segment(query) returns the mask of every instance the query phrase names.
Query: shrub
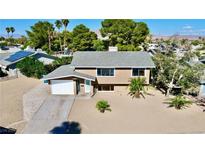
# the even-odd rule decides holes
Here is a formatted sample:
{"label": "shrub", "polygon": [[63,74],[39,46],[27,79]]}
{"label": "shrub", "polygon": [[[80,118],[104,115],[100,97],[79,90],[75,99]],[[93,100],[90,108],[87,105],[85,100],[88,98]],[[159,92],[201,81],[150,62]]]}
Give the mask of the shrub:
{"label": "shrub", "polygon": [[17,63],[16,67],[20,70],[22,74],[28,77],[41,78],[45,73],[46,75],[46,71],[43,63],[36,59],[32,57],[28,57],[26,58],[21,61]]}
{"label": "shrub", "polygon": [[97,102],[96,107],[102,114],[103,112],[104,114],[105,110],[111,111],[110,106],[106,100],[101,100]]}
{"label": "shrub", "polygon": [[70,64],[72,60],[72,57],[61,57],[63,58],[59,58],[54,61],[53,64],[54,65],[57,67],[63,65]]}
{"label": "shrub", "polygon": [[61,57],[63,58],[58,58],[54,61],[53,62],[52,64],[46,65],[45,66],[46,73],[49,73],[53,71],[57,68],[63,65],[66,65],[71,63],[72,59],[72,57]]}
{"label": "shrub", "polygon": [[140,98],[141,95],[144,97],[143,93],[145,93],[144,84],[145,86],[145,78],[132,78],[129,85],[129,92],[130,90],[129,94],[134,97],[139,98]]}
{"label": "shrub", "polygon": [[180,95],[178,96],[177,96],[173,98],[170,99],[170,103],[169,101],[168,103],[170,107],[175,107],[177,109],[181,109],[186,107],[192,104],[192,102],[184,97]]}

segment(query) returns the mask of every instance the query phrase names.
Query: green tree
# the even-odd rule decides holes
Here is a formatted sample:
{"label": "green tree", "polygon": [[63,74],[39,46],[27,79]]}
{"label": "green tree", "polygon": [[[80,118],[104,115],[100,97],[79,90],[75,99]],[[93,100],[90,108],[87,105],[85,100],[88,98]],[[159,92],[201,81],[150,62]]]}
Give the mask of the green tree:
{"label": "green tree", "polygon": [[72,59],[72,57],[63,57],[61,58],[57,58],[55,61],[54,60],[52,64],[46,65],[45,66],[46,73],[49,73],[53,71],[57,68],[63,65],[67,65],[71,63]]}
{"label": "green tree", "polygon": [[137,45],[141,45],[140,44],[145,42],[146,38],[148,38],[149,34],[149,30],[147,26],[144,22],[138,22],[137,24],[136,22],[136,26],[133,31],[133,32],[132,36],[133,34],[131,41],[132,39],[133,44]]}
{"label": "green tree", "polygon": [[27,37],[22,35],[21,37],[17,39],[17,43],[23,45],[25,45],[26,44],[28,40]]}
{"label": "green tree", "polygon": [[144,85],[145,87],[145,78],[141,78],[139,77],[137,78],[132,78],[129,85],[129,89],[130,93],[129,94],[134,97],[139,98],[141,97],[139,96],[143,96],[144,97],[145,90]]}
{"label": "green tree", "polygon": [[118,47],[120,51],[124,50],[125,51],[129,50],[133,51],[135,50],[139,50],[139,45],[145,42],[147,37],[149,36],[149,30],[146,24],[142,22],[136,22],[132,20],[128,19],[107,19],[102,22],[102,27],[100,30],[103,37],[107,36],[108,38],[109,36],[109,45],[112,46],[118,46]]}
{"label": "green tree", "polygon": [[169,55],[164,55],[160,53],[157,54],[153,57],[156,67],[154,75],[154,79],[155,83],[158,87],[163,88],[165,91],[167,96],[169,96],[171,90],[175,87],[180,87],[182,90],[182,92],[189,92],[189,90],[193,90],[194,87],[196,92],[200,90],[198,88],[200,84],[200,78],[202,77],[204,69],[205,69],[204,65],[202,64],[193,63],[192,60],[196,55],[196,53],[194,52],[188,51],[184,56],[180,57],[172,53],[169,53]]}
{"label": "green tree", "polygon": [[38,22],[32,26],[31,27],[31,31],[26,31],[28,36],[29,42],[30,40],[30,45],[33,47],[37,48],[41,48],[46,51],[48,52],[51,51],[51,46],[52,40],[54,36],[53,37],[54,31],[54,29],[53,24],[50,23],[46,21],[42,22],[43,21],[40,21]]}
{"label": "green tree", "polygon": [[[67,31],[67,27],[69,23],[69,20],[67,19],[62,19],[61,21],[64,27],[64,31],[66,32]],[[64,35],[64,51],[66,47],[66,35]]]}
{"label": "green tree", "polygon": [[190,43],[195,46],[196,46],[200,44],[200,40],[194,40]]}
{"label": "green tree", "polygon": [[6,27],[6,29],[5,29],[7,33],[7,37],[9,38],[9,33],[11,32],[10,27]]}
{"label": "green tree", "polygon": [[15,32],[15,28],[14,27],[10,27],[10,30],[12,34],[11,37],[13,37],[13,33]]}
{"label": "green tree", "polygon": [[17,63],[16,67],[19,69],[22,74],[28,77],[41,78],[45,73],[46,75],[46,71],[43,63],[36,59],[32,57],[28,57],[24,59]]}
{"label": "green tree", "polygon": [[94,44],[93,47],[96,51],[104,51],[105,50],[105,46],[103,41],[101,40],[94,40],[93,43]]}
{"label": "green tree", "polygon": [[61,57],[63,58],[59,58],[54,61],[53,60],[53,65],[57,66],[58,67],[62,65],[66,65],[71,63],[72,59],[72,57]]}
{"label": "green tree", "polygon": [[94,49],[94,40],[97,40],[97,35],[93,32],[89,30],[90,29],[85,26],[86,25],[80,24],[81,25],[77,25],[73,30],[71,34],[71,42],[69,44],[69,48],[73,51],[93,51]]}
{"label": "green tree", "polygon": [[1,35],[0,40],[1,41],[5,41],[5,37],[2,37]]}
{"label": "green tree", "polygon": [[62,22],[60,20],[56,20],[55,25],[58,30],[58,35],[60,46],[60,50],[62,51],[63,50],[62,47],[61,38],[60,34],[60,30],[62,26]]}

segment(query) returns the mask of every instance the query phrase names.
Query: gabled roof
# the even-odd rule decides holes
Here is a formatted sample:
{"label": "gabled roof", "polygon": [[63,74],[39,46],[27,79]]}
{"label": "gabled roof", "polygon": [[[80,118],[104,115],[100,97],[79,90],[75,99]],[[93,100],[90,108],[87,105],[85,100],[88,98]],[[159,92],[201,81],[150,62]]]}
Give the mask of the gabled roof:
{"label": "gabled roof", "polygon": [[71,77],[76,77],[90,80],[95,81],[95,77],[85,74],[77,72],[74,69],[74,67],[72,67],[69,65],[63,65],[59,67],[52,72],[43,77],[42,80],[47,80],[60,78]]}
{"label": "gabled roof", "polygon": [[150,55],[146,52],[136,51],[115,52],[97,51],[81,51],[83,52],[77,51],[79,52],[74,53],[73,59],[71,65],[77,68],[80,67],[105,67],[126,68],[130,67],[147,68],[154,68],[155,66],[152,60]]}

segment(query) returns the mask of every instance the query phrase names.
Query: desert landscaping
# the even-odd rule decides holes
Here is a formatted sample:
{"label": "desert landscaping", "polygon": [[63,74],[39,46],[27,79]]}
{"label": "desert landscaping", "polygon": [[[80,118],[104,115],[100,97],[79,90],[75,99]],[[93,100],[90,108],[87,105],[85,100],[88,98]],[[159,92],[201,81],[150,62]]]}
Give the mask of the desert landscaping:
{"label": "desert landscaping", "polygon": [[[121,93],[119,92],[97,93],[92,99],[80,98],[77,97],[68,118],[69,121],[73,121],[79,123],[81,129],[81,133],[86,133],[90,134],[95,133],[135,133],[204,133],[205,127],[205,123],[203,122],[205,119],[205,115],[201,108],[194,104],[188,108],[180,110],[176,110],[175,108],[169,108],[167,103],[166,105],[167,98],[158,91],[154,89],[149,89],[149,95],[145,95],[145,99],[141,98],[139,99],[130,97],[126,92]],[[111,107],[112,111],[105,111],[105,113],[101,113],[95,108],[96,102],[103,99],[107,100]]]}
{"label": "desert landscaping", "polygon": [[[95,94],[92,98],[83,96],[77,96],[68,117],[68,121],[77,123],[80,127],[80,133],[92,134],[109,133],[180,133],[204,133],[205,125],[203,122],[205,120],[205,116],[202,108],[193,103],[189,108],[178,110],[168,107],[167,98],[159,91],[149,86],[148,94],[140,98],[132,98],[126,90],[122,92],[117,91],[115,92],[100,92]],[[0,125],[4,127],[17,129],[17,133],[21,133],[26,124],[25,120],[23,118],[23,95],[29,91],[40,85],[41,81],[33,78],[20,77],[18,78],[0,82],[0,96],[1,100],[0,103]],[[105,113],[100,113],[96,108],[96,102],[100,100],[107,100],[112,111],[105,111]]]}
{"label": "desert landscaping", "polygon": [[17,129],[17,133],[20,133],[24,127],[25,126],[25,122],[23,119],[23,95],[31,89],[38,85],[41,81],[36,79],[24,77],[20,77],[20,78],[13,79],[6,81],[0,81],[0,99],[1,97],[0,106],[0,114],[1,112],[0,119],[0,125],[4,127],[9,127]]}

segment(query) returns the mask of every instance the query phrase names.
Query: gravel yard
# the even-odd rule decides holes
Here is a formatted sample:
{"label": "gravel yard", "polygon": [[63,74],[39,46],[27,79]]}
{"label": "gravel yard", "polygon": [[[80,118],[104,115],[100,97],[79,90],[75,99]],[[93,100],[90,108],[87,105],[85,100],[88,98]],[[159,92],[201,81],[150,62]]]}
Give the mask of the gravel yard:
{"label": "gravel yard", "polygon": [[[100,92],[96,94],[93,98],[89,99],[82,99],[76,98],[76,99],[68,119],[71,123],[73,121],[79,123],[81,129],[81,133],[92,133],[96,134],[107,133],[205,133],[205,114],[202,109],[198,106],[194,104],[188,108],[181,110],[177,110],[173,108],[168,108],[168,105],[164,103],[167,98],[158,91],[156,90],[151,90],[148,92],[152,95],[146,95],[144,100],[143,98],[137,99],[136,98],[132,99],[127,93],[109,92]],[[112,110],[111,112],[107,111],[105,113],[101,113],[97,110],[95,106],[97,101],[102,99],[107,100],[110,105]]]}
{"label": "gravel yard", "polygon": [[18,78],[6,81],[0,81],[0,126],[7,127],[7,126],[18,129],[17,130],[17,133],[21,132],[22,128],[24,128],[25,123],[23,120],[23,95],[31,89],[41,83],[41,81],[36,79],[24,77],[19,77],[21,78]]}

